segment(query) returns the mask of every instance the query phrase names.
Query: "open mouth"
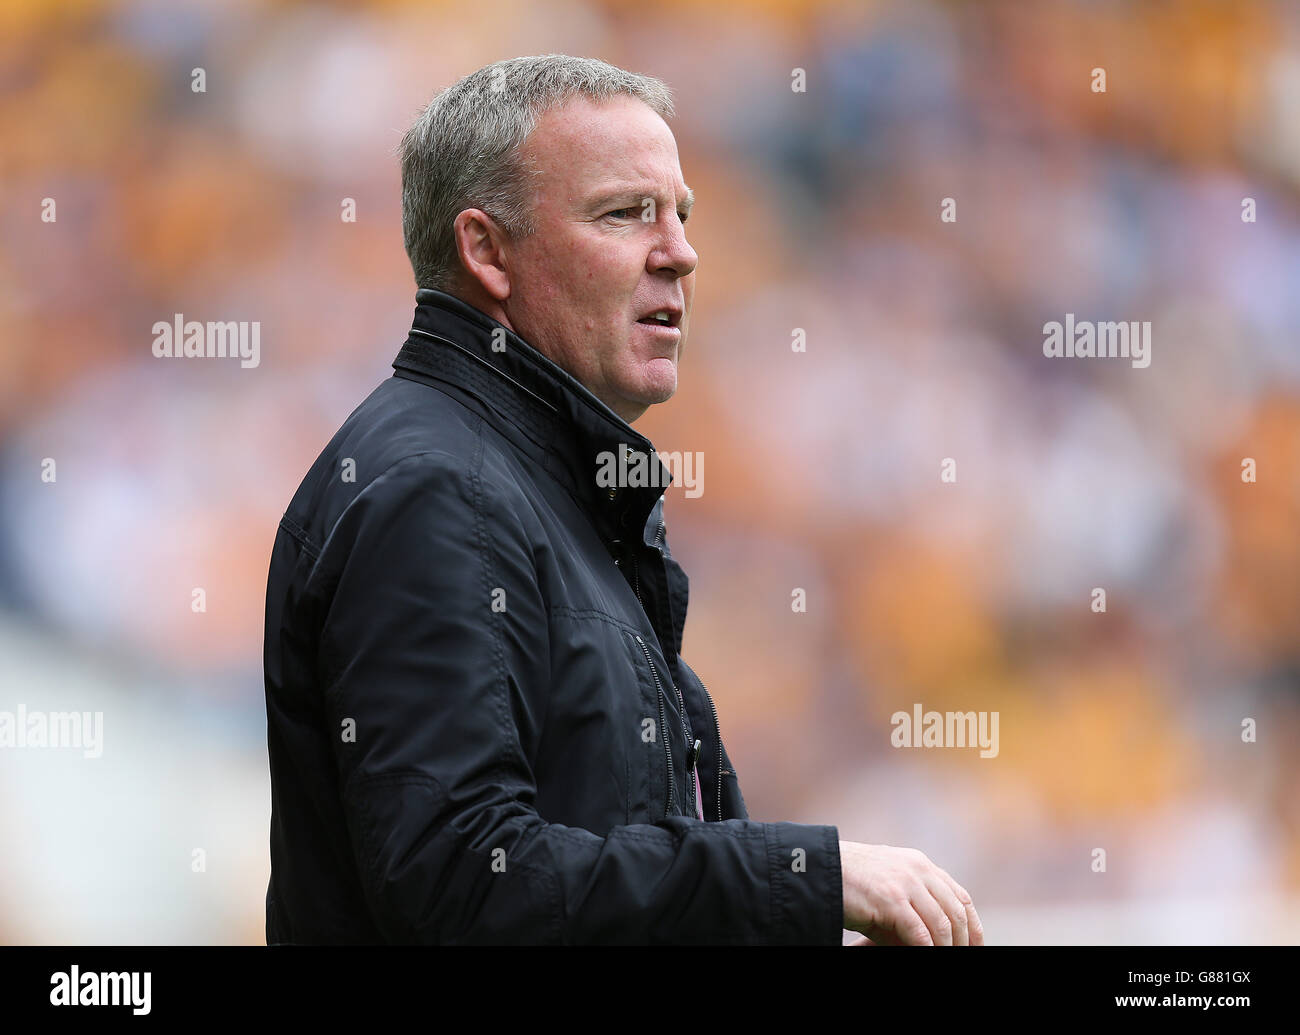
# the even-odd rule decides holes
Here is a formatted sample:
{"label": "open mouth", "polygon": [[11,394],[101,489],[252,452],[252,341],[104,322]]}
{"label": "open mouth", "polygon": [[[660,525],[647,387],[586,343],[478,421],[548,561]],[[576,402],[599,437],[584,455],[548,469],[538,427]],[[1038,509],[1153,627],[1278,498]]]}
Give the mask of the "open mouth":
{"label": "open mouth", "polygon": [[638,319],[638,323],[646,325],[671,328],[679,325],[679,314],[668,310],[661,310]]}

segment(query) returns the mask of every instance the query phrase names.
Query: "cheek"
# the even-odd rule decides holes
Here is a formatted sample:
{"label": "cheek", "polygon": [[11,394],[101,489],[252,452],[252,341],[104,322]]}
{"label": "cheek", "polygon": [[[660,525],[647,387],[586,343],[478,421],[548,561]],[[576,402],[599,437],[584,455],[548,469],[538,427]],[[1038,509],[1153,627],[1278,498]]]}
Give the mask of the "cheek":
{"label": "cheek", "polygon": [[561,285],[564,293],[572,299],[585,303],[600,295],[603,281],[603,268],[608,261],[604,252],[590,243],[581,241],[572,241],[552,255],[554,279]]}
{"label": "cheek", "polygon": [[621,336],[625,332],[629,305],[644,271],[644,256],[635,255],[621,242],[604,237],[591,240],[569,237],[560,246],[549,249],[544,260],[548,273],[544,295],[549,301],[548,308],[557,313],[564,309],[569,326],[579,326],[589,333],[601,329]]}
{"label": "cheek", "polygon": [[607,246],[599,249],[586,249],[574,256],[574,269],[582,272],[573,278],[571,284],[584,315],[587,328],[593,330],[602,326],[623,333],[629,301],[638,280],[637,273],[627,274],[624,264],[619,263],[613,250]]}

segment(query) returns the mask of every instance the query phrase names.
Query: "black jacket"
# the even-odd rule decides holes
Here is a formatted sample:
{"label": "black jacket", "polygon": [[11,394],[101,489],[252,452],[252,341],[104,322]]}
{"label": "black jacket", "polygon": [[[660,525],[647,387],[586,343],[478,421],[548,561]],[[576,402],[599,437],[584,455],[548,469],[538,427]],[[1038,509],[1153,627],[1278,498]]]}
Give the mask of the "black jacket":
{"label": "black jacket", "polygon": [[[562,369],[485,314],[443,292],[421,290],[412,328],[388,378],[350,415],[306,475],[278,527],[268,574],[264,659],[272,806],[266,935],[268,943],[841,943],[842,893],[837,827],[750,820],[706,688],[680,656],[689,582],[669,551],[661,511],[667,474],[648,442]],[[646,455],[658,485],[598,485],[597,466],[623,446]],[[698,767],[704,822],[696,818],[693,766]]]}

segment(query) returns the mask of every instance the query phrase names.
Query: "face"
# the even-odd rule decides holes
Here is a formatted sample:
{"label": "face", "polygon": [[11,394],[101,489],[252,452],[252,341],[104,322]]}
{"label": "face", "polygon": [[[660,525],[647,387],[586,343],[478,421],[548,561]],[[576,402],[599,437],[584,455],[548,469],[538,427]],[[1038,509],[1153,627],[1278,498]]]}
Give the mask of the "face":
{"label": "face", "polygon": [[684,224],[694,199],[683,178],[674,137],[662,118],[641,101],[623,95],[597,104],[581,96],[542,115],[526,146],[538,172],[533,203],[534,234],[504,245],[510,295],[501,304],[512,328],[629,422],[674,394],[693,301],[697,255],[686,240]]}

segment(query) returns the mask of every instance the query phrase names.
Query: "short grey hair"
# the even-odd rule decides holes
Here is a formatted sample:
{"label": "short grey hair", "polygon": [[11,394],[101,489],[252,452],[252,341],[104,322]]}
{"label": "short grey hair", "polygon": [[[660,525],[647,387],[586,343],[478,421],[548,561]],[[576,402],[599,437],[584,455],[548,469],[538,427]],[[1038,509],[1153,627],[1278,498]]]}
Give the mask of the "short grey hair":
{"label": "short grey hair", "polygon": [[661,80],[635,74],[596,59],[550,54],[507,59],[485,66],[436,94],[401,140],[399,151],[402,175],[402,213],[404,244],[419,288],[450,289],[461,270],[452,226],[458,213],[468,208],[479,208],[497,221],[512,239],[534,233],[529,192],[536,170],[523,159],[522,148],[543,113],[579,94],[597,103],[622,93],[642,101],[666,120],[675,114],[670,90]]}

